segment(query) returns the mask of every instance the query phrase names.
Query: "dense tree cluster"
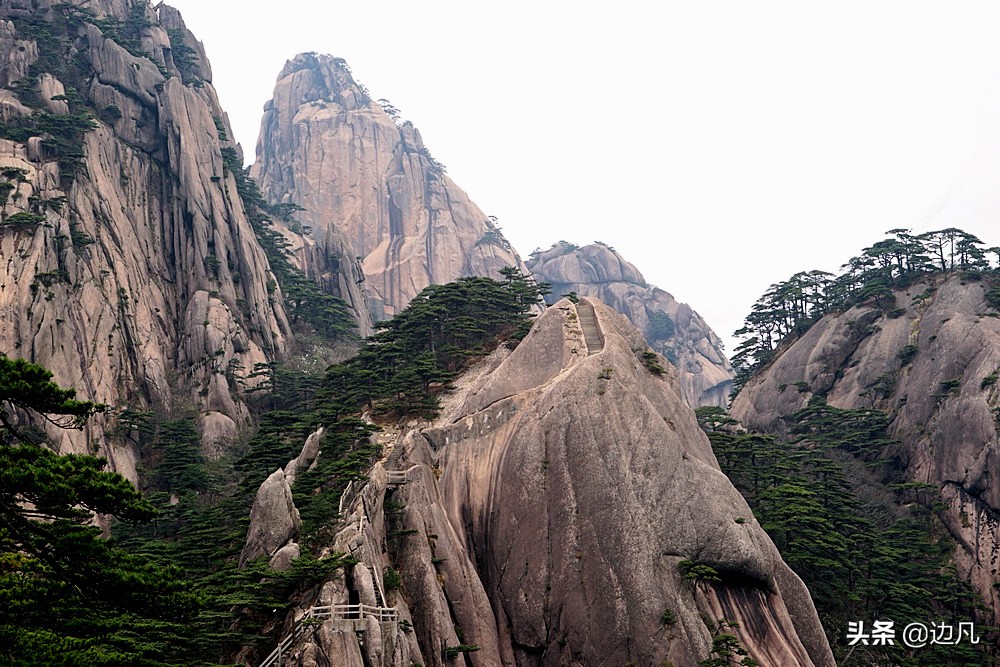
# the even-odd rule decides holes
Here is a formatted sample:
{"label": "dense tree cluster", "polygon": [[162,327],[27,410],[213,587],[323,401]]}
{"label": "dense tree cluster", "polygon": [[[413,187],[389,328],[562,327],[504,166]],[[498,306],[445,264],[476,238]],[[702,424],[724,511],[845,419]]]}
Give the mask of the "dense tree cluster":
{"label": "dense tree cluster", "polygon": [[329,370],[325,381],[326,413],[336,418],[365,407],[377,414],[431,414],[437,409],[437,400],[431,388],[453,378],[469,359],[487,352],[500,341],[521,339],[531,322],[530,309],[538,303],[547,286],[537,284],[514,268],[503,269],[504,283],[481,277],[469,277],[444,285],[430,285],[414,298],[404,311],[392,320],[379,325],[380,329],[354,359]]}
{"label": "dense tree cluster", "polygon": [[893,290],[910,285],[918,278],[934,272],[961,271],[978,274],[990,271],[990,254],[1000,263],[1000,247],[986,248],[980,239],[956,227],[915,235],[904,229],[893,229],[886,233],[888,237],[865,249],[842,266],[843,271],[838,275],[822,271],[804,271],[770,287],[753,306],[742,327],[734,334],[744,340],[734,351],[732,362],[737,371],[736,388],[740,388],[755,371],[770,360],[779,343],[787,337],[799,335],[826,313],[842,310],[861,303],[872,303],[887,310],[894,308]]}
{"label": "dense tree cluster", "polygon": [[[898,623],[967,622],[974,618],[978,600],[953,567],[944,528],[935,513],[940,507],[936,488],[931,485],[898,482],[898,465],[888,455],[895,443],[886,435],[887,415],[877,410],[843,410],[828,405],[823,398],[814,397],[807,406],[788,419],[789,435],[786,439],[745,431],[719,407],[698,408],[699,422],[708,434],[720,466],[747,501],[790,567],[802,578],[811,593],[839,665],[849,650],[845,633],[850,621],[894,620]],[[852,664],[911,666],[989,664],[982,645],[930,646],[915,652],[897,643],[893,646],[861,646]]]}
{"label": "dense tree cluster", "polygon": [[255,370],[266,378],[267,395],[259,397],[259,428],[246,446],[220,461],[208,462],[200,453],[190,418],[159,420],[153,415],[129,414],[126,430],[134,434],[149,468],[147,492],[160,514],[152,525],[119,525],[114,532],[123,545],[153,561],[180,565],[202,595],[202,605],[191,621],[188,642],[207,664],[224,660],[242,647],[266,648],[273,638],[261,638],[261,628],[284,615],[292,593],[315,584],[344,562],[339,557],[317,560],[307,552],[287,574],[270,571],[262,560],[240,570],[236,562],[245,538],[249,508],[261,480],[298,454],[306,437],[321,425],[325,426],[319,459],[312,469],[297,476],[292,492],[304,524],[299,544],[318,548],[333,529],[341,493],[351,480],[362,480],[381,451],[368,437],[379,427],[360,416],[366,411],[379,420],[431,415],[437,407],[437,396],[466,363],[507,340],[513,343],[526,332],[531,310],[543,288],[511,268],[500,282],[484,278],[466,278],[450,284],[428,287],[363,346],[358,356],[321,374],[309,374],[272,364]]}
{"label": "dense tree cluster", "polygon": [[95,515],[113,515],[126,522],[148,522],[154,515],[153,507],[120,475],[104,471],[105,460],[89,456],[55,454],[44,441],[44,430],[32,427],[29,420],[41,420],[67,428],[81,427],[102,406],[76,400],[74,390],[65,390],[51,382],[51,373],[33,364],[0,356],[0,591],[0,664],[35,665],[146,665],[179,664],[186,624],[196,613],[200,600],[175,566],[160,566],[101,538],[100,529],[92,524]]}

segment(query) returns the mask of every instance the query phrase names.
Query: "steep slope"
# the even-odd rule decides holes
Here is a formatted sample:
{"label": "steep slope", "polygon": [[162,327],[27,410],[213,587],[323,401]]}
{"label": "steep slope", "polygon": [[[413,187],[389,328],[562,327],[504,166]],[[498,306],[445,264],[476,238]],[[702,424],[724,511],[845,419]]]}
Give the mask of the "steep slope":
{"label": "steep slope", "polygon": [[[282,649],[301,665],[444,665],[467,649],[466,665],[693,665],[709,656],[718,618],[740,623],[729,630],[761,665],[834,665],[807,590],[785,564],[743,500],[720,471],[708,441],[681,396],[674,370],[655,373],[644,362],[645,341],[626,319],[596,300],[560,301],[542,315],[513,353],[503,347],[462,376],[436,421],[379,434],[391,451],[361,490],[349,489],[342,500],[343,524],[329,550],[351,553],[359,562],[323,586],[315,598],[301,601],[320,625],[298,625],[307,634]],[[296,511],[287,504],[289,484],[318,456],[314,443],[261,486],[254,516],[279,515],[286,529],[273,536],[252,526],[246,555],[267,554],[277,563],[295,547]],[[720,581],[684,577],[685,559],[717,570]],[[402,588],[388,585],[393,566],[398,569]]]}
{"label": "steep slope", "polygon": [[669,359],[676,366],[684,397],[691,406],[726,406],[732,389],[733,369],[722,350],[721,341],[702,318],[686,304],[677,302],[672,295],[647,283],[639,271],[611,248],[600,243],[579,247],[561,241],[545,251],[533,253],[526,265],[537,280],[551,283],[553,287],[550,299],[558,299],[560,295],[575,292],[579,295],[597,297],[628,318],[644,335],[654,349]]}
{"label": "steep slope", "polygon": [[783,346],[771,363],[747,383],[732,405],[732,414],[752,429],[780,432],[783,418],[804,406],[812,395],[824,395],[833,407],[878,407],[891,415],[890,433],[902,443],[883,455],[898,460],[906,480],[930,484],[939,489],[947,508],[940,514],[956,543],[959,571],[970,580],[996,618],[1000,608],[1000,591],[996,586],[1000,548],[1000,490],[995,479],[998,463],[998,390],[996,382],[1000,367],[1000,318],[984,297],[984,281],[966,282],[960,275],[936,275],[892,295],[895,307],[863,305],[824,317],[792,344]]}
{"label": "steep slope", "polygon": [[294,204],[305,209],[295,215],[313,231],[302,239],[301,265],[316,275],[332,270],[330,264],[353,264],[355,255],[361,258],[367,296],[376,320],[393,316],[427,285],[445,283],[462,276],[477,275],[497,277],[499,269],[509,266],[523,267],[521,260],[486,215],[451,180],[426,149],[418,131],[408,122],[399,125],[354,81],[344,60],[323,55],[301,54],[288,62],[278,78],[273,99],[266,104],[252,173],[269,202]]}
{"label": "steep slope", "polygon": [[[249,417],[241,398],[240,376],[286,349],[289,326],[264,253],[256,239],[222,158],[227,121],[216,97],[205,52],[172,8],[136,0],[95,0],[66,3],[12,0],[0,6],[0,111],[3,123],[0,144],[0,258],[0,352],[29,359],[54,371],[56,381],[117,410],[173,412],[196,405],[206,446],[211,453],[235,435]],[[88,452],[96,442],[113,469],[136,480],[135,457],[127,437],[131,433],[110,415],[94,419],[83,433],[50,432],[62,452]]]}

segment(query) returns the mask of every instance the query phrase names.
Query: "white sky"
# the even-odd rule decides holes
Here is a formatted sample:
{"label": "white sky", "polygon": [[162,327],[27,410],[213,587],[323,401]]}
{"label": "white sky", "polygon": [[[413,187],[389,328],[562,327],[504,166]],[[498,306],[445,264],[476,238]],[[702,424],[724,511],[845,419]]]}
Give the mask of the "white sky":
{"label": "white sky", "polygon": [[498,216],[505,234],[523,256],[559,240],[610,243],[652,282],[699,311],[733,351],[732,333],[767,286],[803,269],[833,270],[892,227],[925,230],[956,225],[1000,246],[1000,3],[961,1],[683,1],[594,3],[510,0],[501,3],[406,1],[336,3],[311,0],[170,0],[208,50],[216,87],[239,140],[251,160],[263,106],[285,61],[301,51],[317,51],[345,58],[375,98],[387,97],[421,132],[429,149],[487,214]]}

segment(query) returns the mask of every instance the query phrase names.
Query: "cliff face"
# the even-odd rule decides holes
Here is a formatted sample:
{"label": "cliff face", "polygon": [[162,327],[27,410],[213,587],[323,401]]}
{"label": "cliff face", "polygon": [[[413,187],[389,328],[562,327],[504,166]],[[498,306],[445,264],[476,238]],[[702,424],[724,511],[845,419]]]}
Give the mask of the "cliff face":
{"label": "cliff face", "polygon": [[[476,645],[466,660],[473,665],[548,665],[695,664],[709,656],[713,631],[704,620],[725,618],[741,624],[731,631],[761,665],[834,665],[808,591],[784,563],[741,496],[720,471],[709,444],[681,396],[675,371],[655,375],[643,363],[644,340],[625,318],[594,299],[576,305],[564,299],[544,313],[515,351],[500,349],[463,376],[436,421],[379,435],[390,450],[361,491],[345,495],[343,526],[330,550],[349,552],[359,561],[302,606],[356,602],[397,610],[399,622],[379,622],[373,611],[355,620],[330,618],[290,653],[304,665],[448,665],[446,648]],[[262,485],[257,505],[271,504],[291,527],[296,518],[280,486],[313,458],[308,443],[301,456]],[[245,554],[275,554],[294,547],[288,536],[253,532]],[[680,563],[687,559],[716,568],[722,581],[712,583],[684,578]],[[402,590],[385,592],[383,570],[391,565],[399,569]],[[353,632],[360,627],[366,636],[362,647]],[[255,506],[254,515],[265,516],[267,508]]]}
{"label": "cliff face", "polygon": [[676,367],[683,395],[691,406],[726,406],[733,387],[734,371],[722,350],[721,341],[702,318],[686,304],[677,302],[669,293],[648,284],[638,270],[612,249],[602,244],[578,247],[560,242],[546,251],[532,255],[527,266],[536,279],[553,284],[551,299],[559,299],[560,295],[575,292],[580,296],[596,297],[627,317],[645,336],[651,347],[669,359]]}
{"label": "cliff face", "polygon": [[[876,407],[887,411],[892,419],[889,433],[901,443],[898,450],[885,453],[899,457],[908,480],[935,485],[947,506],[941,515],[957,545],[956,556],[959,571],[969,579],[992,612],[994,620],[1000,610],[1000,591],[995,586],[1000,548],[1000,486],[994,478],[1000,462],[997,412],[1000,392],[995,381],[1000,370],[1000,320],[984,298],[984,284],[953,277],[929,279],[897,294],[893,318],[872,307],[864,306],[824,317],[747,384],[733,403],[732,414],[752,429],[781,431],[781,418],[803,407],[814,393],[825,394],[830,405],[843,408]],[[804,392],[792,389],[801,382]]]}
{"label": "cliff face", "polygon": [[[0,6],[0,85],[3,137],[0,141],[0,260],[0,350],[51,368],[59,384],[77,388],[81,396],[119,409],[171,411],[197,405],[205,444],[211,454],[231,438],[248,418],[237,379],[257,363],[270,361],[285,348],[289,329],[279,296],[268,286],[273,277],[239,200],[232,175],[223,166],[221,132],[231,135],[216,96],[204,51],[171,7],[119,0],[62,3],[12,0]],[[117,423],[111,416],[94,418],[85,432],[50,433],[63,452],[87,452],[95,442],[116,471],[136,480],[135,457],[125,438],[108,435]],[[81,114],[93,116],[92,127],[81,120]]]}
{"label": "cliff face", "polygon": [[369,304],[376,319],[390,318],[427,285],[446,283],[463,276],[477,275],[497,277],[499,269],[510,266],[524,267],[517,255],[486,215],[449,179],[424,146],[419,133],[409,122],[398,125],[352,78],[344,60],[321,55],[303,54],[288,62],[279,76],[273,99],[266,105],[252,173],[269,202],[294,204],[305,208],[295,216],[313,230],[302,239],[301,266],[317,275],[334,271],[330,264],[353,265],[355,256],[360,257]]}

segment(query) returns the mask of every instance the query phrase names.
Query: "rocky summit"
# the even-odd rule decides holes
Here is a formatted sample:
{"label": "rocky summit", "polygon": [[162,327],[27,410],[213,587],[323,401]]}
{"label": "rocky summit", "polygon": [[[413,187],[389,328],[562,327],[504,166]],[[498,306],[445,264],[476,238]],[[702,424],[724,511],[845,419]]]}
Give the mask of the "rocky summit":
{"label": "rocky summit", "polygon": [[822,318],[799,338],[781,347],[772,362],[747,383],[732,405],[732,413],[749,427],[776,433],[784,428],[783,418],[804,407],[813,395],[825,396],[830,405],[842,408],[878,408],[890,415],[889,432],[899,442],[883,455],[899,462],[905,482],[924,483],[939,491],[945,507],[940,514],[954,542],[957,570],[972,583],[994,619],[1000,611],[1000,593],[996,587],[1000,540],[1000,490],[994,480],[998,460],[997,377],[1000,370],[1000,321],[984,296],[988,283],[946,274],[926,278],[909,287],[891,292],[891,304],[863,304]]}
{"label": "rocky summit", "polygon": [[[343,630],[351,623],[331,618],[291,656],[303,665],[446,665],[440,646],[476,645],[467,658],[474,665],[694,664],[710,652],[717,629],[704,618],[733,620],[732,633],[760,665],[833,665],[833,659],[804,585],[787,567],[745,503],[720,470],[706,438],[680,394],[674,369],[650,366],[643,338],[627,319],[594,299],[575,304],[565,299],[550,307],[513,352],[503,347],[464,374],[436,420],[380,434],[389,452],[348,504],[332,549],[357,555],[358,562],[324,586],[316,601],[320,608],[360,600],[398,615],[399,623],[367,624],[361,641]],[[274,559],[294,545],[297,513],[286,501],[285,480],[314,456],[308,442],[301,455],[263,482],[253,510],[254,517],[283,516],[269,524],[289,527],[277,536],[251,533],[244,553],[262,553]],[[383,575],[395,565],[406,587],[387,595]],[[693,561],[719,573],[711,582],[684,575]]]}
{"label": "rocky summit", "polygon": [[[545,308],[536,281],[494,223],[453,183],[412,126],[385,100],[374,101],[338,58],[306,53],[288,61],[265,108],[255,165],[247,169],[216,94],[206,51],[173,8],[143,0],[5,0],[0,7],[0,433],[0,662],[15,664],[398,666],[429,665],[691,665],[740,655],[761,665],[834,665],[813,601],[719,465],[691,406],[724,405],[732,374],[716,336],[693,310],[646,283],[639,272],[608,247],[555,248],[533,258],[537,278],[554,283],[557,300]],[[987,476],[969,474],[956,498],[992,503]]]}
{"label": "rocky summit", "polygon": [[677,370],[684,397],[691,406],[726,406],[733,387],[733,369],[723,351],[721,341],[704,320],[688,305],[675,300],[671,294],[647,283],[636,267],[624,260],[613,248],[601,243],[578,247],[566,242],[559,242],[546,251],[537,251],[530,256],[527,267],[537,279],[552,284],[551,300],[572,292],[580,296],[596,297],[627,317],[643,334],[655,350],[667,357]]}
{"label": "rocky summit", "polygon": [[[27,358],[52,370],[60,382],[116,409],[139,413],[152,409],[168,412],[200,404],[198,422],[207,450],[218,454],[250,420],[236,377],[283,354],[291,331],[282,301],[273,299],[271,268],[251,226],[223,156],[227,149],[236,155],[225,114],[218,102],[205,52],[173,8],[102,0],[86,3],[86,13],[49,2],[13,2],[0,5],[0,60],[6,64],[0,75],[0,110],[6,130],[0,141],[0,251],[5,265],[0,290],[0,348],[5,354]],[[91,452],[93,442],[114,470],[137,482],[136,453],[127,439],[108,438],[108,420],[97,415],[82,432],[50,429],[49,436],[62,452]],[[140,27],[124,46],[100,30],[93,22],[131,16]],[[10,88],[37,75],[38,87],[17,97]]]}
{"label": "rocky summit", "polygon": [[256,160],[251,171],[269,202],[303,207],[296,217],[312,230],[298,255],[303,266],[319,277],[336,271],[338,265],[352,266],[357,257],[369,306],[376,320],[388,318],[400,310],[425,287],[472,275],[499,277],[499,270],[506,267],[524,268],[520,258],[495,225],[448,176],[424,144],[419,132],[410,122],[400,122],[391,106],[377,103],[363,86],[355,82],[344,59],[310,53],[295,56],[279,74],[273,97],[265,106]]}

